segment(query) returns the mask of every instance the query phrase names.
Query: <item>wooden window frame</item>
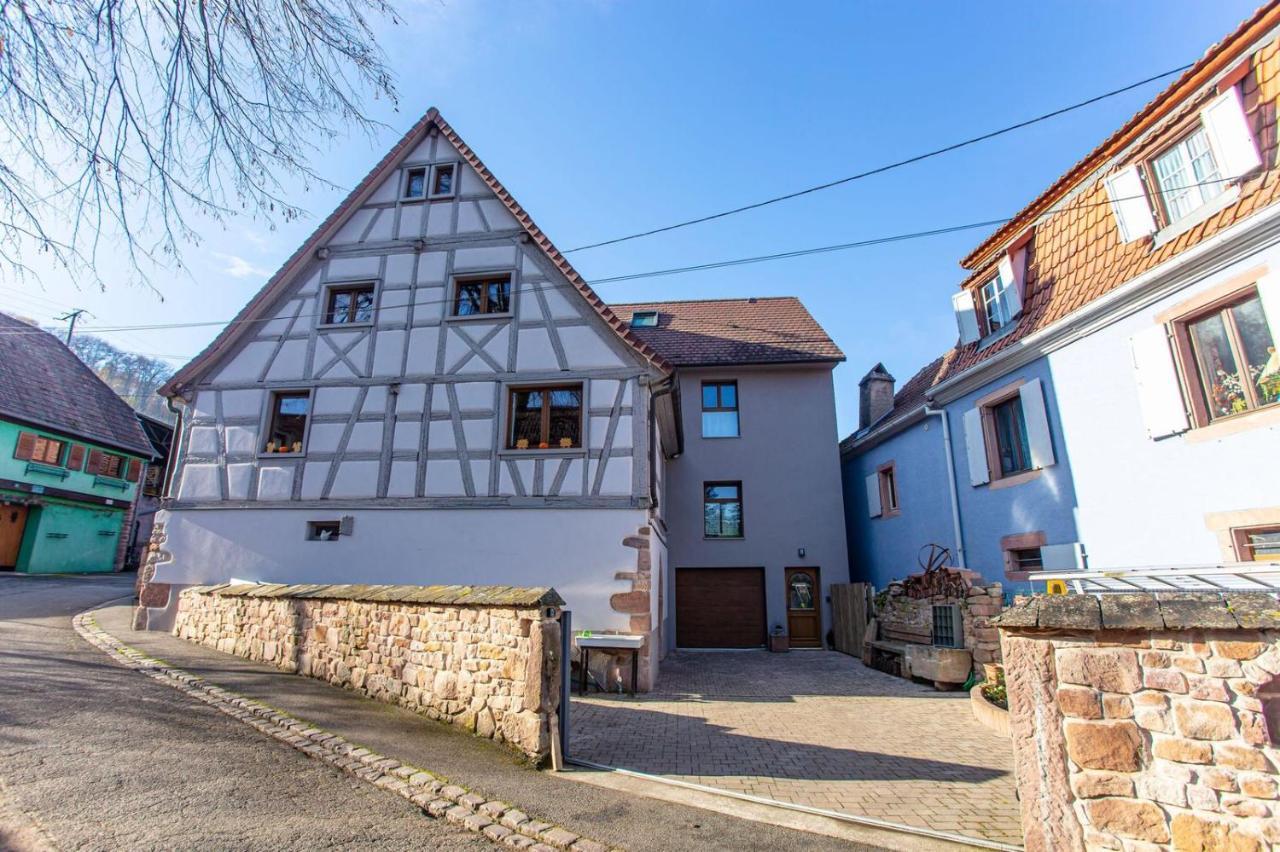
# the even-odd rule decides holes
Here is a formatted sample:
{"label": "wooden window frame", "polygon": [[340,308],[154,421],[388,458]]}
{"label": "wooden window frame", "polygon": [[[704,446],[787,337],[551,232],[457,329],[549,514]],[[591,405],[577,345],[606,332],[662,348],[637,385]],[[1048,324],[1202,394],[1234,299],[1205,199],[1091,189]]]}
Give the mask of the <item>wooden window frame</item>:
{"label": "wooden window frame", "polygon": [[[14,448],[13,458],[51,467],[61,467],[69,457],[68,447],[71,445],[66,441],[35,432],[20,432]],[[56,446],[55,457],[51,462],[45,455],[38,454],[37,449],[42,445],[47,448],[51,445]],[[30,454],[26,456],[21,455],[24,434],[31,434],[30,445]]]}
{"label": "wooden window frame", "polygon": [[[1195,429],[1203,428],[1277,409],[1280,403],[1258,404],[1256,389],[1251,381],[1242,381],[1250,406],[1244,411],[1215,418],[1211,417],[1191,334],[1190,327],[1197,322],[1217,314],[1223,314],[1229,344],[1238,364],[1244,364],[1242,343],[1234,319],[1228,309],[1236,304],[1259,296],[1256,280],[1244,286],[1236,287],[1209,301],[1168,319],[1173,345],[1174,358],[1184,399]],[[1280,339],[1276,339],[1276,329],[1272,326],[1273,343],[1280,346]],[[1269,327],[1273,320],[1267,316]]]}
{"label": "wooden window frame", "polygon": [[[509,385],[506,389],[506,404],[507,408],[504,451],[520,453],[530,452],[534,453],[551,451],[580,453],[586,445],[586,394],[585,381],[574,383],[534,384]],[[579,395],[579,444],[571,447],[550,446],[550,396],[553,391],[576,391]],[[514,433],[516,409],[515,398],[517,393],[540,392],[544,394],[541,410],[540,434],[546,441],[539,441],[539,445],[522,448],[517,447]],[[546,448],[540,445],[547,442]]]}
{"label": "wooden window frame", "polygon": [[[452,280],[453,293],[450,302],[450,320],[472,320],[486,318],[500,318],[513,316],[515,307],[514,298],[516,290],[516,277],[513,271],[506,270],[487,273],[471,273],[455,276]],[[481,309],[479,313],[467,314],[459,313],[462,289],[465,285],[478,283],[490,284],[496,283],[505,277],[507,288],[507,310],[488,312],[489,295],[488,285],[483,288],[481,296]]]}
{"label": "wooden window frame", "polygon": [[[324,300],[324,312],[320,326],[326,328],[346,328],[371,326],[375,323],[377,308],[377,284],[373,282],[345,282],[326,285]],[[371,299],[370,316],[368,320],[356,320],[357,301],[353,299],[348,306],[346,321],[336,322],[332,319],[334,315],[333,302],[337,296],[344,293],[359,294],[367,292]]]}
{"label": "wooden window frame", "polygon": [[[1231,535],[1235,553],[1235,557],[1238,562],[1256,562],[1253,552],[1248,543],[1249,534],[1280,532],[1280,524],[1263,524],[1254,526],[1231,528]],[[1264,560],[1269,564],[1275,563],[1280,568],[1280,560]]]}
{"label": "wooden window frame", "polygon": [[[742,481],[720,480],[702,482],[702,524],[704,540],[725,541],[736,541],[745,539],[745,495]],[[723,535],[707,535],[706,530],[706,508],[708,504],[725,505],[731,505],[735,503],[739,506],[739,534],[735,536]],[[738,496],[736,500],[708,497],[708,492],[712,487],[736,487]],[[723,520],[720,527],[723,528]]]}
{"label": "wooden window frame", "polygon": [[[305,456],[309,438],[309,432],[313,421],[314,393],[311,388],[274,388],[267,395],[267,403],[259,434],[258,456],[268,458],[296,458]],[[283,397],[304,397],[308,400],[300,451],[268,451],[266,448],[268,441],[263,440],[272,433],[279,400]]]}
{"label": "wooden window frame", "polygon": [[[1137,162],[1139,175],[1143,183],[1149,205],[1155,214],[1157,233],[1186,219],[1191,219],[1204,207],[1214,202],[1217,197],[1204,202],[1181,218],[1175,220],[1170,213],[1155,168],[1155,162],[1172,151],[1176,147],[1184,143],[1198,130],[1207,131],[1198,111],[1185,118],[1175,126],[1172,141],[1165,142],[1152,152]],[[1220,195],[1226,192],[1234,181],[1230,179],[1220,179],[1221,190]],[[1212,144],[1208,152],[1214,156]],[[1221,165],[1217,163],[1215,158],[1215,166],[1221,170]]]}
{"label": "wooden window frame", "polygon": [[900,489],[896,474],[896,461],[890,461],[880,465],[877,469],[877,484],[880,492],[881,510],[880,517],[884,518],[896,516],[901,513],[900,494]]}
{"label": "wooden window frame", "polygon": [[[700,437],[709,440],[738,439],[742,437],[740,402],[740,391],[737,379],[728,379],[724,380],[703,380],[700,386],[700,413],[734,413],[736,420],[736,435],[713,436],[706,435],[700,420]],[[734,389],[734,405],[730,407],[719,405],[722,401],[721,387],[732,385]],[[716,395],[717,406],[708,408],[705,404],[705,391],[708,386],[717,388]]]}
{"label": "wooden window frame", "polygon": [[[981,305],[982,337],[986,337],[1007,330],[1014,324],[1015,316],[1010,316],[997,328],[993,329],[987,300],[984,292],[986,288],[1002,280],[1002,276],[998,268],[995,273],[976,287],[976,304]],[[1007,282],[1005,289],[1016,287],[1016,282]]]}
{"label": "wooden window frame", "polygon": [[[401,199],[407,201],[421,201],[426,199],[430,185],[431,170],[429,165],[424,165],[420,166],[412,166],[405,169],[404,183],[402,189]],[[409,190],[414,172],[423,172],[422,193],[417,195],[410,194]]]}
{"label": "wooden window frame", "polygon": [[1037,572],[1021,568],[1014,554],[1017,551],[1044,548],[1048,539],[1043,531],[1035,531],[1004,536],[1000,543],[1006,578],[1015,581],[1027,581]]}
{"label": "wooden window frame", "polygon": [[[989,483],[993,484],[1005,480],[1010,480],[1036,474],[1038,469],[1031,467],[1005,474],[1000,463],[998,430],[995,418],[995,409],[1015,398],[1020,398],[1021,388],[1025,381],[1019,380],[1011,385],[1003,387],[977,401],[976,406],[980,412],[983,434],[985,454],[987,461]],[[1025,429],[1025,410],[1022,414]]]}
{"label": "wooden window frame", "polygon": [[[126,456],[101,450],[91,450],[89,454],[90,464],[86,472],[95,476],[111,479],[126,480],[131,466],[131,460]],[[112,466],[108,460],[115,462]],[[115,466],[114,472],[109,468]]]}
{"label": "wooden window frame", "polygon": [[[427,187],[427,198],[434,199],[454,198],[457,194],[460,171],[458,162],[436,164],[431,168]],[[436,192],[440,171],[449,171],[451,174],[449,190],[445,192]]]}

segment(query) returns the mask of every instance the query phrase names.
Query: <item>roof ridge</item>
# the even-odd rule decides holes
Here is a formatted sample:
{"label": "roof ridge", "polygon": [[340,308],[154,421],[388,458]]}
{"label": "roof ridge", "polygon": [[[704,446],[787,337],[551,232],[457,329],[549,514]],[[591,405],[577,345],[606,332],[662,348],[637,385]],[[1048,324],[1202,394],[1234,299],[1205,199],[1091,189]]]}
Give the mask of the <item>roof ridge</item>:
{"label": "roof ridge", "polygon": [[715,297],[698,299],[678,299],[654,301],[610,303],[612,307],[629,307],[639,305],[693,304],[719,302],[730,302],[773,301],[792,300],[803,304],[798,296],[792,295],[779,295],[776,296]]}

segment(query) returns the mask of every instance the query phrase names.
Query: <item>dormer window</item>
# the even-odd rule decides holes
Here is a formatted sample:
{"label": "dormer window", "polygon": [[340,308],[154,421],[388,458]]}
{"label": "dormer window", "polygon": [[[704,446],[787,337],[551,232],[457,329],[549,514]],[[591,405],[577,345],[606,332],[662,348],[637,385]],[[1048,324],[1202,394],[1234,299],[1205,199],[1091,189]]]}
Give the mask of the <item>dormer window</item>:
{"label": "dormer window", "polygon": [[638,311],[632,314],[630,322],[630,327],[635,328],[656,327],[658,324],[658,311]]}
{"label": "dormer window", "polygon": [[1175,222],[1191,213],[1223,192],[1226,188],[1209,142],[1207,130],[1199,125],[1194,131],[1151,162],[1168,221]]}
{"label": "dormer window", "polygon": [[1014,284],[1012,280],[1007,280],[1003,274],[998,274],[981,287],[980,293],[987,324],[987,333],[993,333],[1009,324],[1016,312]]}
{"label": "dormer window", "polygon": [[427,174],[427,170],[424,166],[423,168],[417,168],[409,169],[406,176],[406,181],[404,193],[404,198],[409,199],[420,199],[425,197]]}

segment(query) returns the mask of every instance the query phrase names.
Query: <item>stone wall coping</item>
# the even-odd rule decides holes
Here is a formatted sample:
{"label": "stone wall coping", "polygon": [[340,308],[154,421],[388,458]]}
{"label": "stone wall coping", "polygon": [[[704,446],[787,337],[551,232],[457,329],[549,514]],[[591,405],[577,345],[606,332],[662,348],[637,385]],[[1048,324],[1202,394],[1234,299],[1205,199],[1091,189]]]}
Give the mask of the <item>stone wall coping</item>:
{"label": "stone wall coping", "polygon": [[1176,630],[1193,628],[1208,629],[1280,629],[1280,602],[1270,592],[1157,592],[1145,593],[1038,595],[1016,603],[991,622],[1004,631],[1067,629],[1081,630],[1132,629]]}
{"label": "stone wall coping", "polygon": [[181,594],[197,594],[230,597],[311,599],[316,600],[345,600],[371,602],[429,604],[458,606],[529,607],[563,607],[566,603],[552,587],[523,587],[492,585],[397,585],[224,583],[215,585],[193,586],[186,589]]}

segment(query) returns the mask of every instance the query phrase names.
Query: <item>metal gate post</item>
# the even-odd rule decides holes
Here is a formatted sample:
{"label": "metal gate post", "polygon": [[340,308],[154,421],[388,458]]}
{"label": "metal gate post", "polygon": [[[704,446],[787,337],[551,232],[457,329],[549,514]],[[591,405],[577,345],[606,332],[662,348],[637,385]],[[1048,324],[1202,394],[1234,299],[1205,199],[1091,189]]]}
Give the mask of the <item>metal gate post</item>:
{"label": "metal gate post", "polygon": [[570,697],[572,678],[572,615],[570,610],[561,610],[559,619],[561,628],[561,694],[558,720],[562,759],[567,760],[570,754]]}

